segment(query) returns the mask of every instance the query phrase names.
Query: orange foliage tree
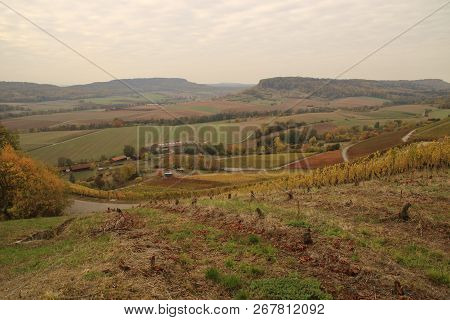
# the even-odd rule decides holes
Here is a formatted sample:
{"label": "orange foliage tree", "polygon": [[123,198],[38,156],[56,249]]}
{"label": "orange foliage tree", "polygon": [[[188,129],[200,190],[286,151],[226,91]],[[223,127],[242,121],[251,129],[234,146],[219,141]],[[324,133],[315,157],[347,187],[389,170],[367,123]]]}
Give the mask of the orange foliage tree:
{"label": "orange foliage tree", "polygon": [[0,149],[0,213],[5,219],[26,218],[41,216],[51,216],[60,215],[67,204],[66,189],[65,183],[53,172],[43,165],[15,151],[10,145],[6,145],[3,149]]}

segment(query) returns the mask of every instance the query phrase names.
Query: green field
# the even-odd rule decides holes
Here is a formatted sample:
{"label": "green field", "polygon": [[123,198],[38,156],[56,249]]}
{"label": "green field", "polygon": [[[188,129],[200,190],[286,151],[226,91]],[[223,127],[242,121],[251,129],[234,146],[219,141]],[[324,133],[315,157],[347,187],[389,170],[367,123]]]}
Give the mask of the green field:
{"label": "green field", "polygon": [[450,118],[446,118],[440,121],[436,122],[435,122],[423,127],[418,129],[414,134],[413,137],[416,139],[435,139],[450,135]]}
{"label": "green field", "polygon": [[80,130],[78,131],[59,131],[47,132],[35,133],[21,134],[20,137],[21,146],[22,150],[27,151],[54,144],[59,143],[66,141],[86,135],[95,131],[93,130]]}

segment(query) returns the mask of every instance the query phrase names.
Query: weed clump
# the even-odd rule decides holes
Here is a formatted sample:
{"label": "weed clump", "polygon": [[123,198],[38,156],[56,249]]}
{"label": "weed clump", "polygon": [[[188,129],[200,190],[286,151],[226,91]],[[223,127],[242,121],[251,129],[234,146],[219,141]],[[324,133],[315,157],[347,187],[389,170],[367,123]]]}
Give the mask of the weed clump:
{"label": "weed clump", "polygon": [[248,236],[248,243],[252,245],[254,245],[260,243],[260,238],[256,235],[255,235],[252,234]]}
{"label": "weed clump", "polygon": [[234,290],[238,289],[242,286],[242,282],[241,278],[236,275],[233,274],[227,275],[222,276],[220,283],[227,289],[230,290]]}
{"label": "weed clump", "polygon": [[205,276],[206,278],[215,282],[219,282],[220,280],[220,272],[215,268],[208,268],[205,272]]}
{"label": "weed clump", "polygon": [[211,267],[213,268],[208,268],[205,272],[205,276],[207,279],[219,284],[220,284],[225,288],[232,291],[236,290],[242,287],[242,282],[241,278],[234,274],[221,274],[219,270],[215,268]]}
{"label": "weed clump", "polygon": [[332,299],[331,295],[326,293],[321,290],[319,281],[313,278],[301,278],[294,274],[286,277],[271,278],[265,279],[255,280],[250,284],[248,292],[250,299],[287,300],[313,300]]}
{"label": "weed clump", "polygon": [[449,274],[440,270],[432,269],[431,269],[426,272],[427,277],[434,283],[438,285],[444,285],[448,287],[450,287],[450,278]]}

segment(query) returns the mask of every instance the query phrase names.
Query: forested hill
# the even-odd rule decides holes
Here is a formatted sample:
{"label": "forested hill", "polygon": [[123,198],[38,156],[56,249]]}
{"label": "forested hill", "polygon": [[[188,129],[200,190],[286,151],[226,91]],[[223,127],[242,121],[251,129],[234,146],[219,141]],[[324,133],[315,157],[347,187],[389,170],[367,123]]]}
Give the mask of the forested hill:
{"label": "forested hill", "polygon": [[170,95],[189,96],[210,97],[240,91],[243,87],[227,86],[212,86],[190,82],[184,79],[178,78],[142,78],[140,79],[132,79],[114,80],[107,82],[98,82],[82,85],[76,85],[64,87],[53,85],[22,82],[0,82],[0,102],[30,102],[45,101],[65,99],[80,99],[118,95],[134,95],[137,94],[121,82],[124,82],[139,92],[156,92]]}
{"label": "forested hill", "polygon": [[274,96],[272,95],[295,97],[303,97],[311,93],[316,97],[326,98],[330,99],[357,96],[364,96],[381,98],[399,102],[417,102],[425,99],[450,96],[450,84],[442,80],[436,79],[415,80],[411,81],[406,80],[390,81],[363,80],[359,79],[338,80],[298,77],[277,77],[262,80],[254,87],[245,91],[243,95],[251,95],[263,97]]}

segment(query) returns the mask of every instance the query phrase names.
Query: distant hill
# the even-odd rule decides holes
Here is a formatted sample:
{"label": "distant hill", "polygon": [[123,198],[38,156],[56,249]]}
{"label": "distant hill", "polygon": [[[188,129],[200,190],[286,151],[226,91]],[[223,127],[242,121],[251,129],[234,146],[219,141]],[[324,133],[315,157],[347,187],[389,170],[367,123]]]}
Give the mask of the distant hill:
{"label": "distant hill", "polygon": [[254,86],[254,84],[233,83],[232,83],[217,83],[213,84],[206,84],[209,86],[223,88],[249,88]]}
{"label": "distant hill", "polygon": [[245,100],[249,100],[253,97],[260,99],[293,98],[300,98],[305,97],[312,93],[314,97],[330,99],[361,96],[381,98],[401,103],[419,102],[424,100],[450,96],[450,84],[442,80],[436,79],[387,81],[365,80],[359,79],[337,80],[299,77],[277,77],[262,80],[254,87],[244,91],[236,96],[242,96]]}
{"label": "distant hill", "polygon": [[121,82],[125,82],[140,93],[149,92],[156,92],[169,95],[190,97],[190,96],[206,98],[240,91],[244,87],[213,85],[215,86],[194,83],[180,78],[142,78],[140,79],[124,79],[120,81],[114,80],[107,82],[98,82],[82,85],[77,85],[62,87],[54,85],[19,82],[0,82],[0,102],[32,102],[58,100],[65,99],[69,100],[74,99],[81,99],[101,97],[105,97],[113,95],[129,95],[136,94]]}

